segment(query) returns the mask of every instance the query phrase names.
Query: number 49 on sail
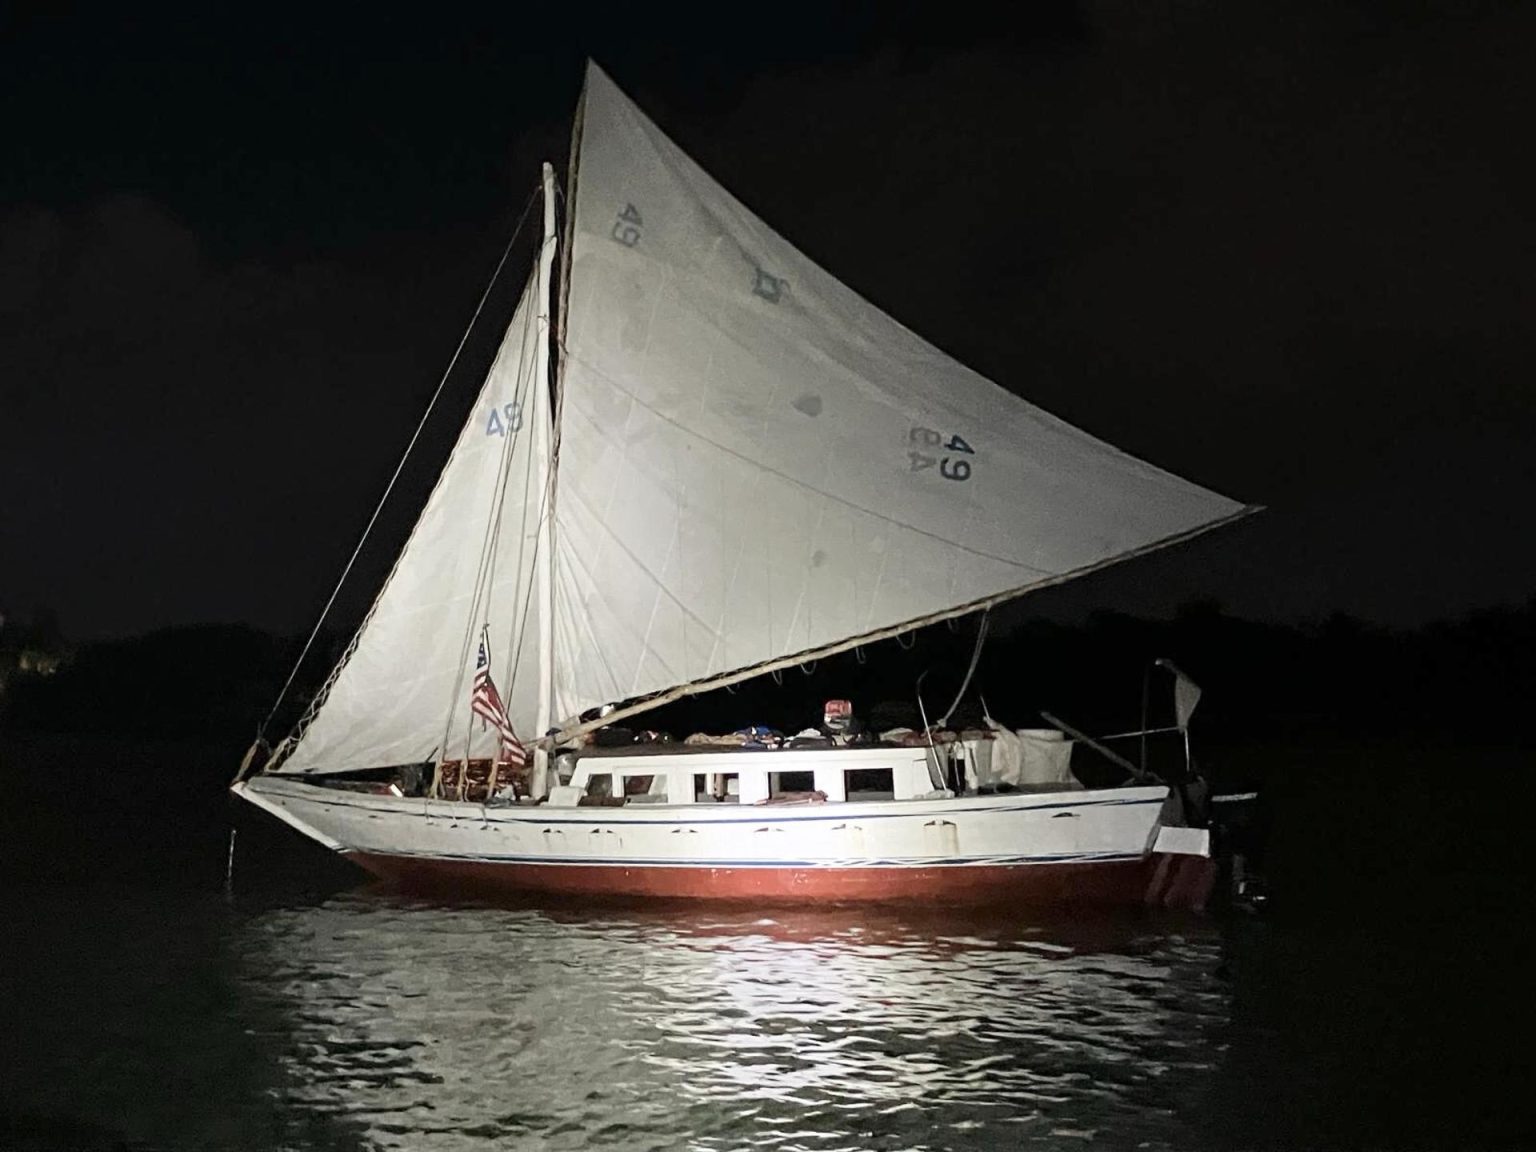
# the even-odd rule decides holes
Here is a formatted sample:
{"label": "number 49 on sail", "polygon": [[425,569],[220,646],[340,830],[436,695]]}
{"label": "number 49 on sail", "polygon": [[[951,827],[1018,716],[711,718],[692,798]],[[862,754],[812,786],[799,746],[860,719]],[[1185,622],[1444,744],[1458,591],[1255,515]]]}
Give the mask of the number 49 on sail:
{"label": "number 49 on sail", "polygon": [[940,433],[930,428],[913,426],[909,433],[909,442],[937,451],[943,451],[954,454],[945,456],[931,455],[916,448],[909,451],[910,471],[917,472],[937,467],[938,473],[947,480],[966,481],[971,477],[972,464],[962,456],[974,456],[974,450],[959,434],[952,434],[947,439]]}

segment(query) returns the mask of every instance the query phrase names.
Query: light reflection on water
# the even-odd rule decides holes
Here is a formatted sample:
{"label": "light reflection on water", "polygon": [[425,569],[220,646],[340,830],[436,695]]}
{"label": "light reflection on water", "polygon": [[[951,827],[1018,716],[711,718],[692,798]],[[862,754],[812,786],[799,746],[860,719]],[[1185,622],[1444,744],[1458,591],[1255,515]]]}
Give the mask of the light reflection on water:
{"label": "light reflection on water", "polygon": [[[1530,1148],[1528,1031],[1514,1007],[1529,999],[1528,863],[1529,749],[1306,749],[1313,772],[1280,775],[1270,871],[1278,897],[1270,917],[1192,920],[1146,916],[1047,924],[847,909],[809,913],[443,909],[371,895],[325,897],[355,874],[260,820],[242,826],[234,898],[221,897],[228,842],[222,785],[204,802],[142,785],[169,765],[154,748],[0,747],[0,1151],[122,1152],[532,1148],[1015,1148],[1363,1149]],[[111,764],[90,789],[43,787],[91,763]]]}
{"label": "light reflection on water", "polygon": [[368,1147],[425,1149],[536,1147],[879,1149],[1100,1146],[1143,1148],[1180,1147],[1178,1111],[1196,1102],[1218,1056],[1218,1033],[1228,1014],[1227,986],[1217,977],[1221,939],[1207,923],[1136,920],[1040,926],[957,913],[953,917],[847,908],[812,913],[678,910],[641,914],[411,906],[369,895],[262,912],[242,922],[235,942],[246,991],[286,1020],[278,1054],[287,1106],[322,1114]]}

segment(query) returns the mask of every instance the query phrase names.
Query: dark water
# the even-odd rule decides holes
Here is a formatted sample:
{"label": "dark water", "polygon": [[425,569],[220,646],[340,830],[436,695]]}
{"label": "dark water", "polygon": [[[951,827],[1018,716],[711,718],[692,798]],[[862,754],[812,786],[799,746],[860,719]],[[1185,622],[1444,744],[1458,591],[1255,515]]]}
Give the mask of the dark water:
{"label": "dark water", "polygon": [[[1528,1055],[1516,1016],[1530,989],[1521,905],[1495,821],[1459,834],[1466,812],[1422,790],[1367,789],[1378,807],[1366,812],[1350,776],[1281,789],[1277,913],[1264,919],[1134,915],[1067,918],[919,911],[441,906],[348,887],[349,874],[278,829],[242,819],[234,893],[221,891],[228,816],[217,781],[192,787],[164,766],[186,750],[118,750],[113,762],[179,784],[179,803],[143,805],[135,790],[30,787],[103,750],[13,743],[3,752],[8,800],[3,857],[0,1148],[798,1149],[1516,1147],[1529,1132]],[[1463,839],[1484,854],[1445,877]],[[1378,850],[1417,842],[1420,851],[1383,862]],[[1422,842],[1437,827],[1451,848]]]}

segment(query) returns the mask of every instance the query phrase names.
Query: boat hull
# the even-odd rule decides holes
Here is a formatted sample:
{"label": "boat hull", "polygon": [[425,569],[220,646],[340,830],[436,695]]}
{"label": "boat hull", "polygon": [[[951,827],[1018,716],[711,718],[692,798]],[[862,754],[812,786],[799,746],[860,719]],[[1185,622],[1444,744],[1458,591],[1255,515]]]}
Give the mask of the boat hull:
{"label": "boat hull", "polygon": [[1208,857],[1155,852],[1142,859],[1058,864],[952,865],[885,867],[728,867],[592,865],[560,865],[481,860],[438,859],[349,850],[343,855],[380,879],[409,891],[494,894],[530,893],[574,895],[597,900],[746,900],[779,903],[860,902],[1071,907],[1153,906],[1203,911],[1215,878],[1215,865]]}
{"label": "boat hull", "polygon": [[713,804],[604,807],[491,807],[343,791],[288,779],[259,777],[236,787],[237,794],[384,880],[409,887],[476,893],[543,892],[603,899],[704,899],[797,902],[885,901],[1097,906],[1146,904],[1188,908],[1203,907],[1214,873],[1204,832],[1160,826],[1165,789],[1157,787],[792,806]]}

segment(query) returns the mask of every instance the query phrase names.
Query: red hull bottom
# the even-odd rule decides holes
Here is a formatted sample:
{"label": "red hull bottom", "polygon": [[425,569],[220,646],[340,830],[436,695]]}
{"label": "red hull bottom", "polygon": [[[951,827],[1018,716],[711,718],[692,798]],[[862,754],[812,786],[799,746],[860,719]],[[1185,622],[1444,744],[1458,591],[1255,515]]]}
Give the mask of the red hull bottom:
{"label": "red hull bottom", "polygon": [[599,899],[700,899],[806,903],[863,901],[1052,906],[1153,906],[1202,911],[1213,887],[1217,867],[1211,859],[1188,855],[1155,854],[1143,860],[1094,863],[975,866],[824,868],[786,867],[741,868],[549,865],[437,859],[348,851],[347,857],[378,877],[404,888],[477,893],[560,893]]}

